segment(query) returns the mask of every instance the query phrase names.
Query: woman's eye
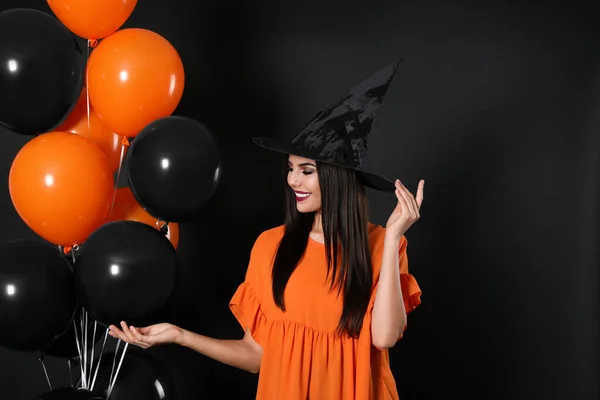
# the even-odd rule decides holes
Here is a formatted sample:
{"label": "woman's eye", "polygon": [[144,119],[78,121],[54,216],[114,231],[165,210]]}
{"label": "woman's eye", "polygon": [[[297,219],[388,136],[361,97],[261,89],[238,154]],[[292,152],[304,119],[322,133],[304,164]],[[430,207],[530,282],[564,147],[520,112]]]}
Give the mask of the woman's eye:
{"label": "woman's eye", "polygon": [[[310,175],[314,173],[316,171],[312,170],[302,170],[301,172],[305,175]],[[289,173],[293,172],[293,168],[289,167],[291,168],[288,168],[288,173]]]}

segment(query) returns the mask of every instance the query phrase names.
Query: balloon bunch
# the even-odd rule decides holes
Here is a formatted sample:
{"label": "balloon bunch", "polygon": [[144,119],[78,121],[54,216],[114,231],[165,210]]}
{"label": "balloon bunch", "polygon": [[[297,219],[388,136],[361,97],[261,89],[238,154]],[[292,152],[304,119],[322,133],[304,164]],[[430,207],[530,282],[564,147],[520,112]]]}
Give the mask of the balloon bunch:
{"label": "balloon bunch", "polygon": [[[137,0],[46,0],[56,17],[32,9],[16,9],[0,12],[0,124],[12,132],[31,137],[16,155],[9,173],[9,193],[16,211],[29,228],[45,241],[19,240],[0,245],[0,346],[19,351],[40,352],[42,364],[44,355],[77,359],[81,375],[77,386],[52,398],[91,399],[108,331],[96,333],[98,329],[124,320],[137,325],[149,320],[169,299],[177,282],[177,252],[180,223],[192,218],[215,192],[221,176],[221,159],[215,137],[204,125],[187,117],[173,116],[184,91],[184,68],[178,52],[167,39],[147,29],[120,29],[137,5]],[[111,371],[108,389],[101,397],[110,396],[127,349],[126,344],[115,371]],[[87,61],[73,34],[88,40]],[[119,175],[126,163],[128,187],[118,188]],[[95,344],[104,336],[98,360],[94,356]]]}

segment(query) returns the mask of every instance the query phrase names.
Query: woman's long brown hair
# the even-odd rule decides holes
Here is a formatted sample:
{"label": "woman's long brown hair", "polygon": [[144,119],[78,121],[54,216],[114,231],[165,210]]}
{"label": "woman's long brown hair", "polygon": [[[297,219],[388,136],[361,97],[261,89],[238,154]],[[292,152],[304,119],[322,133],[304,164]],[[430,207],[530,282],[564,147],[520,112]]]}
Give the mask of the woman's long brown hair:
{"label": "woman's long brown hair", "polygon": [[[322,201],[322,220],[328,270],[328,277],[331,276],[331,289],[337,288],[338,294],[343,291],[343,309],[337,330],[338,334],[345,333],[352,337],[358,337],[361,330],[371,294],[373,277],[368,236],[368,204],[365,189],[356,172],[348,169],[317,162],[317,169]],[[286,185],[285,204],[285,232],[278,247],[272,271],[272,289],[275,302],[280,309],[285,312],[284,295],[285,288],[292,274],[304,255],[315,218],[314,213],[301,213],[297,211],[294,191]]]}

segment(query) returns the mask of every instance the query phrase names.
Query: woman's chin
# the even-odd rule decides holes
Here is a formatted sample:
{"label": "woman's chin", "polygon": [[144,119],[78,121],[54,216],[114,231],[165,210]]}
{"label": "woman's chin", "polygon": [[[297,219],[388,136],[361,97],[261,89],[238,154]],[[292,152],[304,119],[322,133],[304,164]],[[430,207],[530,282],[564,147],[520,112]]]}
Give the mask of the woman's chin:
{"label": "woman's chin", "polygon": [[319,209],[316,207],[314,207],[308,204],[303,204],[300,202],[298,202],[297,205],[297,211],[301,213],[310,213],[315,212]]}

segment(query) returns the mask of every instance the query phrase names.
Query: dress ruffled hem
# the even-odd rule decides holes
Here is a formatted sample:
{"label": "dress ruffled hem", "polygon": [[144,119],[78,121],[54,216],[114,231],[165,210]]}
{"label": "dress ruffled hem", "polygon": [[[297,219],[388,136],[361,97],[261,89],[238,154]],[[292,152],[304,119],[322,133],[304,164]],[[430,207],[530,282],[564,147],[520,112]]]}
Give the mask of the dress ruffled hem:
{"label": "dress ruffled hem", "polygon": [[402,291],[406,312],[408,314],[421,304],[421,296],[422,292],[416,280],[412,274],[401,274],[400,277]]}
{"label": "dress ruffled hem", "polygon": [[[416,280],[412,274],[400,273],[400,279],[401,287],[406,313],[408,314],[421,304],[421,296],[422,292]],[[371,313],[373,309],[375,301],[376,295],[376,290],[372,296],[366,313]]]}
{"label": "dress ruffled hem", "polygon": [[263,346],[268,334],[266,330],[268,321],[264,313],[261,308],[261,305],[254,290],[248,282],[244,282],[238,287],[229,304],[230,309],[244,330],[245,331],[249,329],[255,341]]}

